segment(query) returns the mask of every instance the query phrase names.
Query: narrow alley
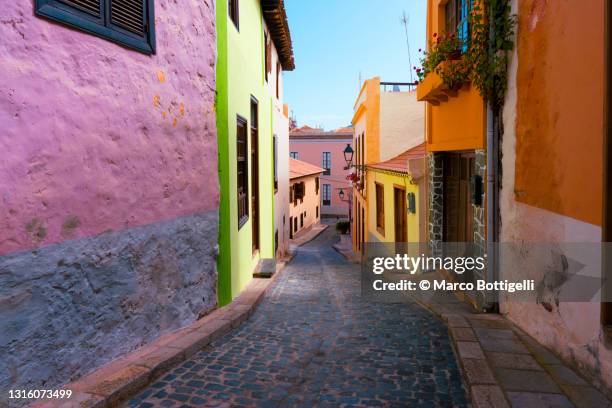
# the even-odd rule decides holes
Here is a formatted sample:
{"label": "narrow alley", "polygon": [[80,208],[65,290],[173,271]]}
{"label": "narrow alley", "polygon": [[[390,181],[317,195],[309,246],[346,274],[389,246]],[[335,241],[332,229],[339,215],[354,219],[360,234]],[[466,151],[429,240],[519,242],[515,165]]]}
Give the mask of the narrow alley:
{"label": "narrow alley", "polygon": [[316,239],[301,247],[249,321],[201,351],[166,375],[128,403],[129,407],[223,406],[227,407],[274,406],[334,407],[339,406],[397,407],[414,406],[467,407],[466,394],[446,326],[429,312],[415,304],[380,304],[370,302],[360,296],[359,266],[348,262],[331,247],[338,237],[333,228],[329,228]]}

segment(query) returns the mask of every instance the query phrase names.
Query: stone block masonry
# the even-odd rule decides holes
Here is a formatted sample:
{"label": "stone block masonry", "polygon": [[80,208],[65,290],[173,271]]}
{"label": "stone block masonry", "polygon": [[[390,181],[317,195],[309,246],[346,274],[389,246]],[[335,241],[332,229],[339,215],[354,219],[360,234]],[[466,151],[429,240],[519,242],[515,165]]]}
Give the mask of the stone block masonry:
{"label": "stone block masonry", "polygon": [[441,153],[428,153],[427,157],[428,173],[428,218],[429,222],[428,229],[428,240],[432,253],[438,253],[441,249],[441,245],[443,238],[443,157]]}
{"label": "stone block masonry", "polygon": [[4,396],[7,389],[52,388],[84,375],[96,367],[152,341],[160,335],[194,322],[200,314],[208,311],[216,305],[216,240],[209,239],[218,235],[218,217],[217,210],[131,229],[108,233],[87,239],[68,241],[36,250],[11,254],[0,258],[0,367],[0,391]]}

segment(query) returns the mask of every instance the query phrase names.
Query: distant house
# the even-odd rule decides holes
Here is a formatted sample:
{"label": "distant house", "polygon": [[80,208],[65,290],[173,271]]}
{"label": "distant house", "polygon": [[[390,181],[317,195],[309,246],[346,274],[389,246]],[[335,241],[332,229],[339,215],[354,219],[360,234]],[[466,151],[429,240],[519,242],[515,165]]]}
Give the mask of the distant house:
{"label": "distant house", "polygon": [[[217,259],[218,281],[218,304],[224,305],[230,302],[247,286],[260,262],[280,256],[279,246],[285,245],[282,215],[289,210],[280,201],[288,188],[287,179],[282,177],[288,170],[285,160],[288,148],[287,137],[289,124],[287,112],[283,104],[283,89],[282,72],[293,70],[295,66],[290,33],[283,2],[268,2],[253,0],[216,2],[217,64],[216,88],[217,93],[216,106],[219,158],[220,201],[219,212],[219,255]],[[286,189],[278,194],[284,184]]]}
{"label": "distant house", "polygon": [[[352,190],[347,179],[349,171],[346,167],[343,152],[347,144],[352,144],[352,127],[342,128],[331,131],[325,131],[321,129],[305,126],[290,131],[290,158],[301,160],[323,168],[323,173],[321,177],[321,215],[326,216],[335,216],[348,217],[349,211],[349,203],[348,198]],[[344,189],[346,201],[341,200],[339,194],[340,189]]]}
{"label": "distant house", "polygon": [[299,232],[312,226],[320,223],[320,201],[321,187],[320,180],[321,174],[324,173],[324,169],[302,161],[290,158],[289,163],[290,188],[289,189],[290,217],[289,221],[290,231],[290,238],[294,238]]}
{"label": "distant house", "polygon": [[[382,175],[380,168],[385,161],[387,165],[395,161],[409,150],[423,144],[425,140],[424,133],[424,108],[416,99],[416,91],[388,91],[386,86],[390,83],[381,82],[378,76],[365,81],[356,99],[354,106],[354,115],[352,120],[354,153],[353,161],[356,166],[353,170],[353,217],[352,227],[353,249],[357,252],[363,252],[365,242],[387,241],[395,235],[395,231],[389,231],[393,224],[385,225],[386,222],[378,211],[374,198],[378,195],[380,204],[382,194],[386,199],[385,206],[392,205],[393,186],[370,181],[379,179]],[[415,235],[424,237],[425,226],[419,226],[419,231],[408,232],[410,242]],[[415,180],[417,178],[406,167],[403,163],[400,171]],[[406,194],[411,191],[411,184],[406,190]],[[419,188],[421,192],[425,192],[426,188]],[[418,208],[425,208],[423,204]]]}
{"label": "distant house", "polygon": [[426,150],[424,142],[388,160],[368,165],[366,175],[367,188],[372,193],[367,195],[368,221],[368,242],[380,242],[413,243],[426,242],[426,206],[425,167]]}

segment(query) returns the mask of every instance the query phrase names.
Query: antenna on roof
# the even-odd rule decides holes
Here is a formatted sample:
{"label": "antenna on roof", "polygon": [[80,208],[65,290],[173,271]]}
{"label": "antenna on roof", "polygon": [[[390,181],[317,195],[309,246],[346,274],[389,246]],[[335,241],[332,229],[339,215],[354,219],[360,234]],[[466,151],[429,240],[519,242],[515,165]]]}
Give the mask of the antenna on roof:
{"label": "antenna on roof", "polygon": [[400,22],[404,25],[405,31],[406,40],[407,48],[409,62],[410,82],[414,82],[413,78],[411,56],[410,52],[409,39],[408,32],[407,28],[409,20],[409,15],[406,15],[406,13],[404,9],[402,17],[400,18]]}

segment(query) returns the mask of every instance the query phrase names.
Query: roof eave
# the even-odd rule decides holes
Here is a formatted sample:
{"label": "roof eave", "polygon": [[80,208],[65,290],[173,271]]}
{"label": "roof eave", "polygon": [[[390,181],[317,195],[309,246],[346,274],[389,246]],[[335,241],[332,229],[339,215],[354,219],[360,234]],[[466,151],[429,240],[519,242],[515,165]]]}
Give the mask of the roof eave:
{"label": "roof eave", "polygon": [[286,71],[291,71],[295,69],[294,57],[291,36],[287,17],[283,0],[261,0],[263,15],[271,35],[272,39],[277,50],[282,68]]}

